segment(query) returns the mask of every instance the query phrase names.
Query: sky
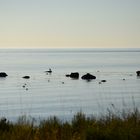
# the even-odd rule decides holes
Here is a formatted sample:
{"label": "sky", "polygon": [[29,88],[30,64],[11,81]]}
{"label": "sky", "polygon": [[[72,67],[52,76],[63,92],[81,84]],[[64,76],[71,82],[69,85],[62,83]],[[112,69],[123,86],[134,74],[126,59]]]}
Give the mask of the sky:
{"label": "sky", "polygon": [[103,47],[101,48],[108,47],[106,48],[113,47],[133,47],[140,47],[140,0],[0,0],[0,48],[5,48],[12,47],[20,48],[25,47],[29,48],[35,47],[39,48],[44,47],[96,47],[94,48]]}

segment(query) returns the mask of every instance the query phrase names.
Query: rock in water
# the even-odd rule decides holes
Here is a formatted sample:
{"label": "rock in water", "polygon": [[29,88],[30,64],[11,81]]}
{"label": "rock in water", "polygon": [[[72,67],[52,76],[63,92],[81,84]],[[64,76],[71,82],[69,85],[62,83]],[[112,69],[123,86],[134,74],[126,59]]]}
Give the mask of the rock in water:
{"label": "rock in water", "polygon": [[21,78],[27,79],[31,78],[29,77],[31,76],[25,76]]}
{"label": "rock in water", "polygon": [[5,72],[1,72],[0,75],[0,77],[4,77],[8,76]]}
{"label": "rock in water", "polygon": [[136,71],[138,77],[139,75],[140,77],[140,71]]}
{"label": "rock in water", "polygon": [[70,74],[67,74],[64,76],[69,77],[70,77]]}
{"label": "rock in water", "polygon": [[79,73],[78,72],[74,72],[70,74],[66,74],[66,77],[69,77],[74,79],[78,79],[79,77]]}
{"label": "rock in water", "polygon": [[101,80],[101,82],[106,82],[106,80]]}
{"label": "rock in water", "polygon": [[86,74],[81,77],[83,80],[89,80],[96,79],[96,76],[92,75],[89,73]]}
{"label": "rock in water", "polygon": [[77,72],[73,72],[75,73],[71,73],[70,76],[72,78],[78,79],[79,77],[79,73]]}

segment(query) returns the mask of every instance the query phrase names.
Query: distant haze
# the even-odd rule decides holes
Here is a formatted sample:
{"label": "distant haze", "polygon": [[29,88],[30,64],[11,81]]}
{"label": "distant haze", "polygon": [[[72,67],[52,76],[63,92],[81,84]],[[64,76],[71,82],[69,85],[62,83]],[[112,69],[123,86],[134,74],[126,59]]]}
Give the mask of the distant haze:
{"label": "distant haze", "polygon": [[17,48],[28,47],[35,47],[39,48],[44,47],[95,47],[136,47],[140,47],[140,0],[1,0],[0,3],[0,48],[6,48],[13,47]]}

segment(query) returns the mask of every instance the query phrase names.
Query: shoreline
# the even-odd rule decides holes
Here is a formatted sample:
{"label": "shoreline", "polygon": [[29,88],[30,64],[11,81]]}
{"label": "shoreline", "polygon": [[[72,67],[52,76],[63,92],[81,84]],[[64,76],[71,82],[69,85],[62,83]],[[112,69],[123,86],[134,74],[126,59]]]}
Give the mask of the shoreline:
{"label": "shoreline", "polygon": [[109,140],[115,139],[119,140],[124,139],[130,139],[136,140],[139,138],[140,134],[140,113],[138,109],[134,107],[133,111],[122,110],[121,112],[115,111],[117,112],[114,112],[110,110],[108,110],[108,114],[99,118],[94,117],[96,116],[86,117],[85,113],[79,112],[73,116],[72,120],[69,122],[62,122],[61,120],[54,116],[47,119],[42,120],[41,119],[37,125],[34,119],[29,119],[24,116],[18,119],[18,121],[14,123],[9,121],[5,118],[1,118],[0,123],[0,139],[3,140],[9,140],[7,139],[14,140],[41,140],[45,139],[50,140],[82,140],[104,139]]}

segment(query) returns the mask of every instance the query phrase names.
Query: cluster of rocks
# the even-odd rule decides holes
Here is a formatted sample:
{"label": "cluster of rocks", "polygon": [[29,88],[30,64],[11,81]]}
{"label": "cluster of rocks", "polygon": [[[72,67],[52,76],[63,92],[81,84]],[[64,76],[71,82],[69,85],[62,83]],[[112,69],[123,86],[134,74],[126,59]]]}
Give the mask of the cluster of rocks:
{"label": "cluster of rocks", "polygon": [[[7,77],[8,75],[4,72],[0,72],[0,77],[3,78]],[[21,78],[28,79],[31,77],[29,76],[24,76]]]}
{"label": "cluster of rocks", "polygon": [[[81,75],[81,79],[85,80],[89,80],[96,79],[96,76],[93,75],[89,73],[86,74],[82,76]],[[73,72],[70,74],[66,74],[66,77],[69,77],[75,79],[79,79],[79,73],[77,72]],[[0,72],[0,77],[2,77],[3,78],[9,76],[4,72]],[[30,76],[23,76],[22,78],[26,79],[30,79]],[[47,73],[52,73],[52,71],[50,68],[48,71],[44,71]],[[136,71],[137,76],[140,76],[140,71]],[[102,80],[101,82],[106,82],[106,80]]]}
{"label": "cluster of rocks", "polygon": [[[86,74],[81,77],[81,79],[85,80],[89,80],[96,79],[96,76],[92,75],[89,73]],[[79,73],[77,72],[73,72],[75,73],[67,74],[66,77],[69,77],[75,79],[79,79]],[[7,77],[8,76],[5,72],[1,72],[0,75],[0,77]],[[22,78],[26,79],[30,79],[30,76],[23,76]],[[52,71],[53,70],[49,69],[50,70],[45,72],[52,73]]]}
{"label": "cluster of rocks", "polygon": [[26,90],[28,90],[27,84],[25,83],[22,87]]}
{"label": "cluster of rocks", "polygon": [[[81,79],[85,80],[89,80],[96,79],[96,76],[92,75],[89,73],[86,74],[81,77]],[[66,73],[66,77],[69,77],[75,79],[79,79],[79,73],[77,72],[73,72],[75,73],[67,74]]]}

